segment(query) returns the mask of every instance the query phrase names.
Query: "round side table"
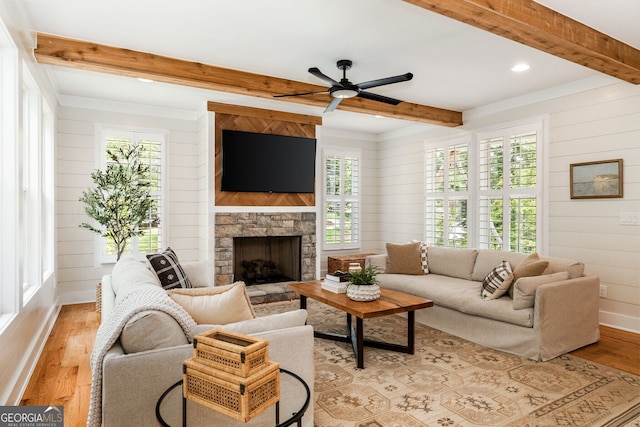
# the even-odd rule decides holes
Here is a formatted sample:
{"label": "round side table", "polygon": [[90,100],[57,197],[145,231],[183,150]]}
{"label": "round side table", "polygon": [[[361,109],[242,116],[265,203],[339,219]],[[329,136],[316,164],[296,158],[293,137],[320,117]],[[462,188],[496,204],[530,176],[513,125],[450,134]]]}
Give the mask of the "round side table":
{"label": "round side table", "polygon": [[[292,413],[290,417],[284,421],[280,422],[280,402],[275,403],[275,427],[287,427],[296,423],[298,427],[301,427],[302,418],[308,408],[311,397],[311,392],[308,385],[301,377],[294,373],[285,369],[279,368],[281,373],[286,375],[291,378],[283,382],[281,377],[281,388],[288,387],[302,386],[306,394],[304,401],[298,410]],[[155,411],[158,422],[165,427],[171,427],[163,418],[161,412],[161,405],[172,391],[183,384],[183,380],[180,380],[167,389],[160,397],[157,402]],[[182,396],[182,426],[187,427],[187,399]],[[239,425],[244,424],[238,421]]]}

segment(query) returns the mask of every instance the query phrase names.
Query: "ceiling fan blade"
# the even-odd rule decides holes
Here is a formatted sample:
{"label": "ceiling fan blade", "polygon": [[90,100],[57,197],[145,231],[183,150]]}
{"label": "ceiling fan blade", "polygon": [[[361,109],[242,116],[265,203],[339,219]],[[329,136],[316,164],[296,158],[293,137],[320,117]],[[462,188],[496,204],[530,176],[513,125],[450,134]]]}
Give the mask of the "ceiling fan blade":
{"label": "ceiling fan blade", "polygon": [[363,82],[356,85],[361,89],[367,89],[380,86],[401,82],[408,81],[413,78],[413,73],[407,73],[401,75]]}
{"label": "ceiling fan blade", "polygon": [[341,102],[343,98],[333,98],[331,102],[325,110],[325,113],[334,111],[340,103]]}
{"label": "ceiling fan blade", "polygon": [[381,102],[393,105],[398,105],[398,104],[403,101],[392,98],[372,93],[363,91],[360,91],[357,97],[359,97],[367,99]]}
{"label": "ceiling fan blade", "polygon": [[328,90],[324,90],[326,91],[317,91],[313,92],[297,93],[289,94],[271,95],[276,98],[283,97],[301,96],[306,95],[325,94],[329,93]]}
{"label": "ceiling fan blade", "polygon": [[314,67],[308,69],[308,72],[320,79],[331,85],[331,86],[335,86],[342,87],[342,84],[327,76],[321,72],[318,68]]}

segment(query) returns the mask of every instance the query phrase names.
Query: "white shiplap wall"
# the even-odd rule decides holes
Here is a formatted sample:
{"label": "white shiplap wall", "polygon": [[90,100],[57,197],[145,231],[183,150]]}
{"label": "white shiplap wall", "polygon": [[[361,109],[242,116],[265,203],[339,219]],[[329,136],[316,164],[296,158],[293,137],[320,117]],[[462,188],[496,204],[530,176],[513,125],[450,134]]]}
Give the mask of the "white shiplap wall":
{"label": "white shiplap wall", "polygon": [[57,262],[57,281],[61,304],[94,300],[95,296],[95,287],[103,275],[108,273],[114,265],[96,265],[94,254],[94,233],[78,227],[81,222],[89,220],[84,213],[83,204],[78,200],[83,190],[94,186],[89,174],[96,168],[96,124],[167,131],[168,137],[168,157],[167,168],[168,178],[167,215],[163,225],[168,228],[166,245],[172,246],[182,261],[198,260],[200,255],[200,199],[204,193],[201,175],[203,167],[193,167],[207,161],[203,158],[201,139],[206,130],[198,129],[207,121],[195,119],[187,120],[158,115],[158,110],[154,111],[155,116],[144,115],[144,110],[137,114],[76,107],[62,107],[58,109],[56,206],[58,255]]}
{"label": "white shiplap wall", "polygon": [[[601,323],[640,332],[640,226],[626,226],[618,224],[621,211],[640,213],[640,87],[612,80],[606,84],[559,96],[547,92],[544,97],[548,100],[532,97],[536,101],[529,103],[519,100],[508,107],[488,106],[465,114],[464,130],[473,131],[542,116],[548,117],[549,138],[546,185],[548,200],[548,228],[546,238],[548,245],[548,255],[578,259],[585,263],[587,272],[599,274],[602,284],[607,286],[607,297],[600,300]],[[387,137],[379,143],[378,163],[380,235],[378,247],[383,249],[386,241],[404,241],[422,237],[422,165],[424,142],[442,136],[443,131],[438,129],[438,134],[425,134],[408,137]],[[624,159],[624,199],[570,200],[569,195],[569,164],[578,162],[602,160],[617,158]],[[451,135],[460,130],[451,130]]]}

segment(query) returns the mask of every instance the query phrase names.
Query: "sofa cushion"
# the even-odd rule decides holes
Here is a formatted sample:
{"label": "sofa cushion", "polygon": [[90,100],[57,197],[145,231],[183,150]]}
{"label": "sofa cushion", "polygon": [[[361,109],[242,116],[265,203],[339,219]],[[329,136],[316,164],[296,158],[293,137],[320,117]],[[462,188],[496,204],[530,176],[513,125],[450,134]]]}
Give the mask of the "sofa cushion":
{"label": "sofa cushion", "polygon": [[[478,253],[476,249],[464,248],[457,248],[433,246],[429,246],[427,250],[427,255],[429,262],[429,269],[430,273],[442,275],[469,280],[471,280],[472,275],[476,258]],[[478,297],[480,295],[478,290]]]}
{"label": "sofa cushion", "polygon": [[189,280],[192,287],[204,287],[213,286],[213,276],[212,272],[213,270],[211,261],[193,261],[191,262],[181,262],[180,264]]}
{"label": "sofa cushion", "polygon": [[490,271],[482,283],[482,288],[481,295],[483,299],[488,300],[499,298],[507,292],[513,281],[513,272],[508,261],[502,261],[500,264]]}
{"label": "sofa cushion", "polygon": [[251,305],[244,281],[228,285],[218,286],[203,288],[180,289],[179,288],[168,291],[169,296],[186,310],[190,314],[197,324],[206,324],[223,325],[244,320],[255,318],[256,316]]}
{"label": "sofa cushion", "polygon": [[156,274],[162,287],[167,290],[179,287],[184,288],[192,288],[190,281],[180,264],[176,253],[169,247],[162,253],[149,254],[146,256],[152,269]]}
{"label": "sofa cushion", "polygon": [[386,243],[387,259],[386,272],[392,274],[424,275],[421,262],[421,246],[420,242],[411,242],[413,243],[402,244]]}
{"label": "sofa cushion", "polygon": [[549,274],[558,272],[565,271],[569,273],[569,279],[573,279],[584,275],[584,263],[572,259],[549,257],[541,257],[541,260],[548,261],[549,265],[543,274]]}
{"label": "sofa cushion", "polygon": [[379,254],[375,255],[370,255],[365,258],[365,266],[371,267],[375,269],[381,273],[386,272],[387,260],[387,254]]}
{"label": "sofa cushion", "polygon": [[503,261],[508,261],[512,269],[526,258],[527,254],[512,252],[487,249],[478,249],[478,252],[473,271],[472,280],[482,282],[492,269],[498,265]]}
{"label": "sofa cushion", "polygon": [[513,309],[518,310],[533,307],[534,305],[536,289],[542,285],[568,279],[570,274],[566,271],[556,273],[548,274],[538,276],[524,277],[519,278],[514,284],[513,299]]}
{"label": "sofa cushion", "polygon": [[171,315],[164,312],[153,310],[138,312],[127,322],[122,331],[120,337],[120,343],[125,353],[133,353],[188,344],[189,342],[182,328]]}
{"label": "sofa cushion", "polygon": [[159,285],[157,278],[153,272],[146,268],[145,264],[140,262],[133,258],[121,258],[115,265],[111,273],[111,285],[114,293],[118,295],[121,290],[130,284],[137,283],[144,283],[152,285]]}
{"label": "sofa cushion", "polygon": [[416,295],[432,300],[436,306],[440,306],[466,313],[506,322],[525,327],[533,327],[533,308],[521,310],[514,310],[511,299],[504,297],[488,301],[483,300],[481,296],[481,283],[474,281],[438,275],[430,271],[430,275],[415,276],[392,274],[381,274],[377,276],[380,286]]}
{"label": "sofa cushion", "polygon": [[[519,278],[523,277],[538,276],[542,274],[547,269],[548,265],[548,261],[542,261],[537,253],[531,254],[515,267],[513,271],[513,283],[515,283]],[[509,294],[513,299],[513,286],[509,290]]]}
{"label": "sofa cushion", "polygon": [[274,330],[288,328],[305,325],[307,320],[307,311],[302,309],[264,316],[238,322],[231,323],[223,325],[215,325],[205,324],[197,325],[191,334],[195,335],[209,331],[213,329],[223,329],[245,334],[252,334]]}

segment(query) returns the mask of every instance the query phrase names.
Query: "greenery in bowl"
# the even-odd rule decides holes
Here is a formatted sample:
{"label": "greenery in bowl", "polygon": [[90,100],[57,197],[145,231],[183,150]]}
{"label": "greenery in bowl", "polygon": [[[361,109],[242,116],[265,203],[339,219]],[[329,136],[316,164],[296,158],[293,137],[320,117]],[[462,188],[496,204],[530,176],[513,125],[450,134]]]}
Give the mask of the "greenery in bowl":
{"label": "greenery in bowl", "polygon": [[373,285],[378,284],[376,277],[380,273],[376,267],[368,266],[360,270],[352,272],[348,280],[350,285]]}

